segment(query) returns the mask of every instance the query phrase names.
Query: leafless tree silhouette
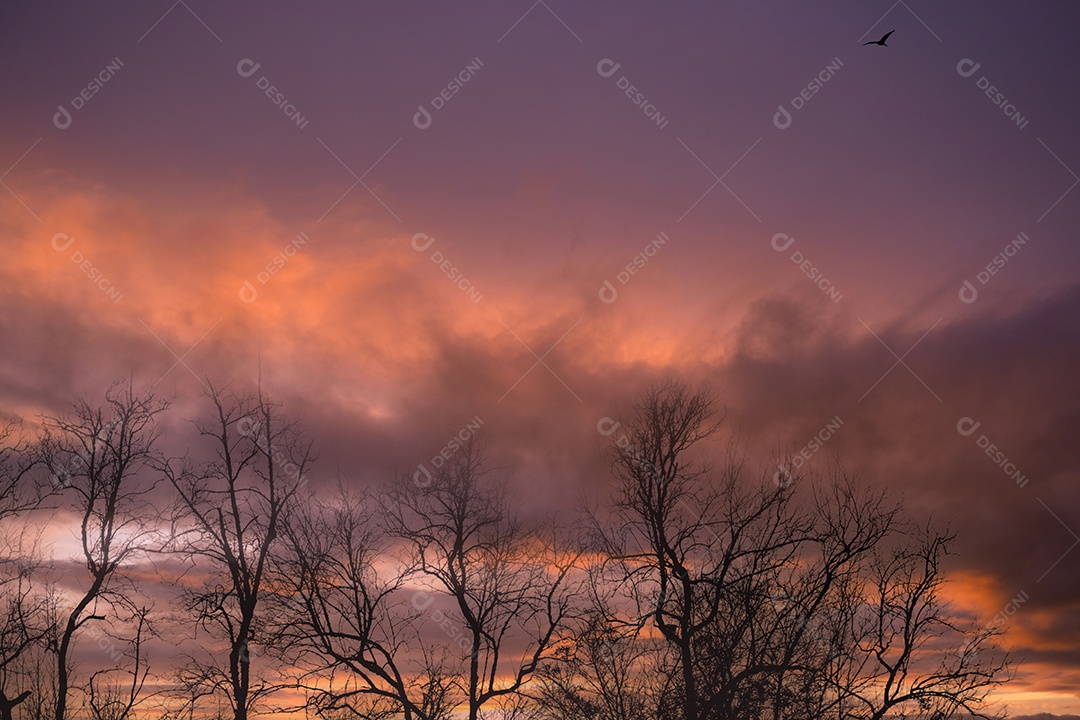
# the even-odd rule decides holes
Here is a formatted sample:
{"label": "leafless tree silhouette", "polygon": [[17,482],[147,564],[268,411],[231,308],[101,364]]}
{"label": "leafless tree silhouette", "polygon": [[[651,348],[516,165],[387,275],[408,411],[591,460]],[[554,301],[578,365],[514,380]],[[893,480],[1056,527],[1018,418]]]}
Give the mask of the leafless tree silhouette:
{"label": "leafless tree silhouette", "polygon": [[[609,525],[597,524],[600,546],[610,559],[597,577],[603,585],[619,587],[632,602],[633,612],[608,619],[641,630],[651,626],[672,646],[676,681],[671,700],[661,704],[678,706],[678,717],[695,720],[718,716],[718,706],[729,703],[735,687],[758,672],[759,657],[749,655],[740,647],[765,596],[764,585],[795,557],[799,542],[809,532],[809,524],[791,502],[791,495],[775,485],[747,489],[741,481],[741,465],[731,460],[716,477],[706,462],[692,457],[697,445],[711,436],[721,423],[710,394],[672,383],[647,391],[630,417],[622,419],[620,441],[613,449],[613,469],[618,482]],[[705,678],[707,667],[715,658],[719,674]]]}
{"label": "leafless tree silhouette", "polygon": [[[577,555],[560,547],[552,533],[523,525],[512,512],[504,480],[488,473],[479,444],[473,440],[433,474],[430,483],[421,487],[403,478],[375,504],[363,505],[346,496],[317,516],[307,516],[293,528],[293,553],[288,575],[296,579],[295,591],[310,652],[318,655],[338,684],[322,693],[323,709],[347,709],[363,717],[374,717],[371,699],[411,720],[440,720],[459,710],[475,720],[485,707],[512,701],[556,645],[572,611],[571,573]],[[376,506],[383,522],[373,523],[371,509]]]}
{"label": "leafless tree silhouette", "polygon": [[172,549],[207,575],[206,581],[186,588],[186,605],[198,627],[226,644],[227,655],[223,662],[214,651],[190,658],[180,677],[188,703],[195,705],[208,696],[228,699],[235,720],[246,720],[254,706],[280,688],[269,676],[269,668],[261,675],[251,673],[252,649],[259,640],[263,596],[273,550],[314,455],[311,442],[305,439],[297,423],[284,418],[277,407],[260,393],[249,398],[211,388],[212,419],[195,423],[201,436],[207,439],[215,457],[199,465],[186,458],[163,463],[162,467],[178,498],[173,514]]}
{"label": "leafless tree silhouette", "polygon": [[[340,480],[336,492],[304,492],[314,453],[299,424],[259,393],[243,395],[210,387],[209,414],[193,423],[201,443],[170,460],[159,454],[159,417],[170,403],[114,384],[100,406],[77,400],[70,415],[44,418],[40,440],[24,441],[13,424],[0,428],[0,720],[133,720],[146,715],[160,685],[164,717],[245,720],[259,714],[302,709],[326,720],[482,720],[775,720],[991,717],[991,691],[1009,678],[1011,666],[994,629],[984,630],[947,603],[945,561],[953,537],[928,522],[915,522],[892,497],[836,466],[824,474],[790,478],[749,472],[747,459],[721,439],[723,413],[710,393],[673,381],[644,391],[631,413],[614,424],[609,493],[587,510],[588,529],[523,519],[507,478],[489,466],[481,437],[473,437],[422,481],[400,476],[385,486],[360,488]],[[178,569],[181,612],[162,618],[135,586],[136,561],[153,550]],[[46,554],[30,516],[46,509],[72,517],[82,558],[74,567]],[[184,665],[150,663],[160,621],[173,633],[206,640],[181,647]],[[110,658],[83,665],[91,641]],[[75,600],[63,606],[61,590],[75,587]]]}
{"label": "leafless tree silhouette", "polygon": [[53,489],[39,476],[34,476],[33,471],[41,465],[37,447],[23,436],[21,423],[15,420],[0,421],[0,519],[10,518],[39,507],[43,500],[51,495]]}
{"label": "leafless tree silhouette", "polygon": [[987,700],[988,693],[1011,676],[1011,661],[997,644],[998,629],[982,629],[973,621],[953,616],[941,594],[946,582],[941,564],[954,537],[919,526],[908,529],[897,547],[877,548],[863,586],[852,589],[860,606],[849,618],[851,639],[830,681],[837,716],[869,720],[920,712],[927,718],[949,718],[961,713],[980,718],[998,717],[989,713],[997,708]]}
{"label": "leafless tree silhouette", "polygon": [[66,720],[70,687],[70,655],[76,635],[89,623],[109,620],[107,613],[137,612],[130,594],[131,586],[119,571],[122,565],[142,551],[152,534],[155,511],[149,500],[156,483],[152,472],[156,461],[157,416],[170,405],[150,394],[138,395],[130,384],[115,384],[107,391],[100,407],[78,399],[70,416],[43,418],[46,434],[42,442],[44,463],[70,500],[70,509],[78,516],[79,540],[88,578],[75,603],[62,620],[56,652],[58,684],[54,720]]}
{"label": "leafless tree silhouette", "polygon": [[390,717],[399,713],[406,718],[431,720],[447,718],[450,710],[445,683],[435,658],[416,651],[421,642],[416,623],[421,616],[404,591],[414,567],[397,559],[380,568],[380,558],[394,556],[392,544],[381,527],[371,499],[342,487],[334,499],[309,505],[294,512],[287,527],[288,551],[279,559],[277,576],[285,609],[281,616],[292,618],[279,634],[295,665],[305,670],[303,681],[311,683],[311,705],[323,717]]}
{"label": "leafless tree silhouette", "polygon": [[103,631],[98,643],[105,648],[114,661],[114,665],[96,670],[89,678],[86,685],[87,707],[93,720],[128,720],[147,699],[143,692],[151,668],[150,659],[147,655],[144,646],[146,639],[154,633],[150,618],[151,608],[147,606],[136,607],[127,623],[133,626],[133,637],[123,638]]}
{"label": "leafless tree silhouette", "polygon": [[429,484],[419,488],[410,480],[400,480],[386,499],[384,507],[390,533],[404,542],[409,560],[427,588],[449,598],[451,611],[464,630],[467,669],[452,677],[451,684],[463,699],[469,720],[476,720],[487,703],[512,699],[551,653],[573,613],[572,571],[579,555],[565,548],[555,532],[525,527],[514,513],[504,480],[489,477],[480,436],[474,436],[445,464],[434,472]]}
{"label": "leafless tree silhouette", "polygon": [[[942,665],[918,680],[909,672],[926,661],[912,654],[947,627],[969,640],[974,630],[959,631],[935,593],[943,578],[928,547],[943,548],[949,538],[932,532],[912,544],[910,526],[883,493],[870,492],[839,470],[822,483],[750,481],[741,460],[730,452],[717,472],[694,451],[720,427],[712,396],[673,382],[646,391],[631,417],[622,420],[612,459],[617,485],[609,517],[594,521],[602,558],[592,576],[597,609],[605,611],[607,624],[648,637],[654,631],[671,646],[674,682],[654,704],[659,716],[691,720],[810,718],[866,711],[875,720],[908,704],[925,709],[931,697],[940,711],[973,710],[1003,669],[998,663]],[[877,607],[885,627],[877,632],[875,646],[866,625],[867,607]],[[867,598],[864,590],[872,579],[880,589],[879,598]],[[870,690],[884,685],[884,696],[874,699]],[[868,652],[879,668],[864,660]]]}
{"label": "leafless tree silhouette", "polygon": [[642,638],[634,629],[610,621],[611,612],[592,611],[569,640],[558,647],[551,661],[542,665],[528,694],[531,702],[520,714],[530,720],[653,720],[667,716],[664,705],[672,685],[672,652],[661,639]]}
{"label": "leafless tree silhouette", "polygon": [[34,695],[31,689],[19,689],[23,681],[22,666],[31,650],[47,641],[56,630],[51,611],[54,598],[44,586],[40,573],[43,563],[36,533],[27,525],[19,525],[14,522],[18,517],[36,508],[49,493],[50,488],[32,475],[35,464],[32,444],[22,437],[20,423],[12,421],[0,424],[0,720],[11,720],[14,709]]}

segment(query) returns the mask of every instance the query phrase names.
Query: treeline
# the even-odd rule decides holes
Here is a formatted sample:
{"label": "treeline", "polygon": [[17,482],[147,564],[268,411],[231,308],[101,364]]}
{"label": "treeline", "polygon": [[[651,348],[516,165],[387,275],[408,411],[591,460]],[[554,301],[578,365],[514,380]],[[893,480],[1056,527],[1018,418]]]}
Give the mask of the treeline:
{"label": "treeline", "polygon": [[[737,452],[714,451],[722,416],[712,395],[676,382],[643,391],[631,414],[619,419],[618,441],[604,449],[612,472],[604,494],[572,515],[540,522],[520,511],[505,477],[488,465],[482,439],[473,439],[421,484],[404,476],[376,489],[345,483],[317,493],[306,483],[316,453],[301,427],[265,397],[211,389],[203,416],[192,420],[200,441],[183,457],[167,456],[161,434],[169,402],[120,383],[98,403],[77,400],[66,415],[41,418],[33,433],[10,422],[0,435],[0,719],[246,718],[286,712],[327,719],[716,720],[986,716],[988,693],[1007,678],[1010,666],[994,635],[949,607],[942,565],[952,535],[906,515],[896,501],[838,470],[820,479],[757,474]],[[74,530],[77,558],[56,557],[41,535],[43,516]]]}

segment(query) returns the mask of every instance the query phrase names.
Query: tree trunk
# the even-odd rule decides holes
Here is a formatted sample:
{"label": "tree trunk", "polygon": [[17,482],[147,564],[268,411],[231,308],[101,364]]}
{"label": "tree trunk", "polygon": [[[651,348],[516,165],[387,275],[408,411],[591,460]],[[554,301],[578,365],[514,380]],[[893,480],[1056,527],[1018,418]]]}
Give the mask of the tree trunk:
{"label": "tree trunk", "polygon": [[[79,628],[81,614],[99,594],[104,581],[104,574],[99,574],[84,597],[69,616],[61,640],[57,655],[58,689],[56,701],[55,720],[66,720],[66,703],[68,687],[68,670],[67,661],[71,641],[75,632]],[[90,615],[83,621],[98,620],[103,620],[104,616]]]}
{"label": "tree trunk", "polygon": [[22,702],[28,698],[31,694],[31,690],[26,690],[15,698],[10,700],[7,697],[1,690],[0,693],[0,720],[12,720],[13,716],[13,709]]}
{"label": "tree trunk", "polygon": [[684,712],[685,720],[697,720],[698,702],[693,667],[693,659],[690,639],[685,639],[680,648],[685,700],[685,708]]}
{"label": "tree trunk", "polygon": [[57,693],[54,720],[65,720],[66,710],[66,700],[68,688],[68,676],[67,659],[71,638],[74,632],[75,618],[73,614],[69,619],[60,643],[57,655]]}
{"label": "tree trunk", "polygon": [[235,709],[234,714],[235,720],[247,720],[248,712],[247,706],[249,662],[246,656],[246,646],[237,645],[230,652],[230,661]]}

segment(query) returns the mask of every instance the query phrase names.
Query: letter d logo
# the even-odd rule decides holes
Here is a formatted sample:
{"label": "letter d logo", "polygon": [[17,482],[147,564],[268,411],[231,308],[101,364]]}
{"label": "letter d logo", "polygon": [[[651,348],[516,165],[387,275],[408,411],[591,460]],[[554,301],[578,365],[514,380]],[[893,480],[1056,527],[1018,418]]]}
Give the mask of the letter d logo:
{"label": "letter d logo", "polygon": [[262,65],[249,58],[244,58],[239,61],[236,67],[238,75],[245,78],[249,77],[255,73]]}
{"label": "letter d logo", "polygon": [[[795,238],[791,237],[784,233],[778,233],[773,236],[771,243],[775,251],[782,252],[788,248],[795,242]],[[785,243],[781,246],[778,242],[783,242]]]}
{"label": "letter d logo", "polygon": [[961,301],[966,304],[971,304],[978,298],[978,292],[974,285],[967,280],[965,280],[958,294]]}
{"label": "letter d logo", "polygon": [[423,105],[419,105],[417,113],[414,114],[413,121],[414,125],[419,129],[427,129],[432,124],[432,116]]}
{"label": "letter d logo", "polygon": [[[74,243],[75,239],[64,233],[56,233],[51,240],[51,244],[55,251],[63,251],[69,248]],[[59,241],[63,241],[62,245],[57,242]]]}
{"label": "letter d logo", "polygon": [[618,294],[616,289],[610,282],[609,280],[605,280],[598,294],[602,302],[610,304],[614,302],[617,298]]}
{"label": "letter d logo", "polygon": [[778,488],[785,489],[789,487],[793,480],[792,474],[788,468],[778,465],[773,477],[774,482]]}
{"label": "letter d logo", "polygon": [[432,475],[422,463],[414,473],[413,478],[414,483],[419,487],[423,488],[431,485]]}
{"label": "letter d logo", "polygon": [[957,430],[960,435],[965,436],[971,436],[981,425],[981,423],[969,417],[962,417],[957,423]]}
{"label": "letter d logo", "polygon": [[250,437],[255,435],[259,429],[259,424],[257,420],[249,415],[240,419],[237,424],[237,428],[241,435],[245,437]]}
{"label": "letter d logo", "polygon": [[424,233],[417,233],[412,238],[411,243],[415,250],[419,252],[422,252],[426,250],[434,243],[435,239],[432,237]]}
{"label": "letter d logo", "polygon": [[604,436],[611,436],[620,427],[620,423],[609,417],[602,417],[597,423],[597,429],[598,433]]}
{"label": "letter d logo", "polygon": [[783,105],[779,105],[777,113],[774,114],[773,122],[776,127],[781,130],[786,129],[792,124],[792,116]]}
{"label": "letter d logo", "polygon": [[245,280],[243,285],[240,289],[238,294],[242,302],[249,304],[254,302],[257,298],[257,290],[250,282]]}
{"label": "letter d logo", "polygon": [[72,117],[68,110],[62,105],[58,105],[58,110],[54,115],[53,122],[56,127],[61,130],[66,129],[72,124]]}
{"label": "letter d logo", "polygon": [[956,67],[959,76],[967,78],[974,74],[982,65],[969,58],[964,58],[959,61]]}
{"label": "letter d logo", "polygon": [[622,65],[608,58],[604,58],[597,63],[597,71],[600,76],[606,78],[612,76]]}

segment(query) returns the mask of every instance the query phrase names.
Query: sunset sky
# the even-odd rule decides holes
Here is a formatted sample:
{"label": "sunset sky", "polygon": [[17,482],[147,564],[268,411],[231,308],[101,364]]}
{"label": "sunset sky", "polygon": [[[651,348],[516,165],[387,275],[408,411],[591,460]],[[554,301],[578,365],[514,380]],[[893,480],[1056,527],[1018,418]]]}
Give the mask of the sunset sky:
{"label": "sunset sky", "polygon": [[[766,477],[777,449],[810,455],[804,469],[826,468],[837,456],[866,483],[891,488],[916,515],[949,523],[959,536],[949,567],[956,603],[992,619],[1025,593],[1002,627],[1023,665],[1003,694],[1014,715],[1080,715],[1080,263],[1079,5],[1074,2],[698,2],[226,3],[165,0],[108,4],[6,3],[0,11],[0,244],[0,411],[32,422],[121,377],[177,398],[169,423],[205,409],[204,383],[266,389],[305,424],[321,455],[311,475],[315,492],[343,475],[359,485],[416,470],[472,422],[482,424],[530,513],[572,511],[581,493],[605,484],[603,419],[625,411],[648,383],[674,376],[712,388],[727,408],[726,440],[737,440]],[[863,45],[893,30],[886,47]]]}

